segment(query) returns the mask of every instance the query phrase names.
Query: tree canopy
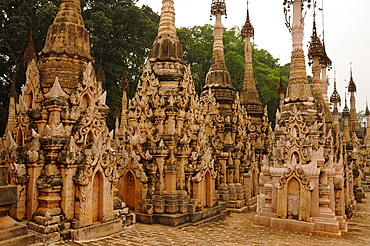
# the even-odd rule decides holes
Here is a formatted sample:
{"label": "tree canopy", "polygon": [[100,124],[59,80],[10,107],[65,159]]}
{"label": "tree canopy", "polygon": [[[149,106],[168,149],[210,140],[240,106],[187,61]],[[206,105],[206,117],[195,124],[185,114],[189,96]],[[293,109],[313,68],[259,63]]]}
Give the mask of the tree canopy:
{"label": "tree canopy", "polygon": [[[279,86],[281,76],[285,86],[287,86],[289,74],[289,63],[283,66],[279,65],[279,60],[275,58],[267,51],[263,49],[258,49],[257,45],[252,45],[253,59],[253,64],[255,80],[260,99],[263,105],[267,105],[270,121],[275,123],[275,114],[279,104],[279,97],[277,93]],[[184,59],[190,64],[194,81],[198,92],[200,92],[204,84],[205,79],[212,62],[213,32],[213,26],[208,25],[185,28],[178,29],[178,34],[179,38],[182,43],[184,52]],[[233,85],[239,93],[242,88],[244,79],[245,63],[244,47],[245,43],[240,30],[237,26],[229,29],[225,29],[223,38],[226,64],[231,76]]]}
{"label": "tree canopy", "polygon": [[[103,70],[105,75],[105,82],[103,86],[108,94],[107,103],[111,110],[107,120],[110,128],[114,128],[114,113],[120,111],[121,105],[121,98],[120,85],[125,71],[129,85],[129,98],[134,95],[137,83],[156,36],[160,16],[147,6],[140,7],[136,6],[137,0],[81,0],[84,21],[91,38],[91,50],[96,70]],[[0,116],[0,134],[2,135],[6,126],[7,110],[9,99],[8,95],[12,81],[16,81],[17,92],[25,81],[25,68],[22,64],[24,51],[28,43],[31,29],[36,53],[40,52],[43,48],[48,28],[52,23],[57,13],[60,0],[9,0],[0,2]],[[204,84],[206,75],[212,62],[213,26],[208,25],[178,29],[178,36],[183,46],[184,58],[191,66],[194,81],[199,94]],[[278,96],[276,92],[278,88],[280,75],[287,84],[289,69],[288,65],[280,66],[277,59],[268,52],[253,45],[253,61],[256,84],[263,104],[268,105],[270,118],[274,122],[275,113],[278,105]],[[238,91],[242,89],[244,73],[244,42],[239,28],[225,29],[224,36],[225,54],[226,62],[232,78],[233,84]]]}
{"label": "tree canopy", "polygon": [[[127,72],[127,78],[130,85],[130,95],[134,94],[136,84],[141,73],[141,68],[149,52],[156,35],[159,20],[159,16],[148,6],[139,7],[135,5],[138,0],[81,0],[84,21],[91,37],[91,52],[95,62],[95,68],[104,70],[106,83],[103,85],[109,96],[106,101],[111,108],[108,123],[111,128],[114,124],[114,113],[120,107],[121,97],[119,84],[122,79],[124,70]],[[28,43],[31,28],[36,52],[40,52],[43,48],[48,28],[52,23],[58,11],[60,0],[9,0],[0,2],[0,116],[0,134],[2,135],[5,129],[11,82],[15,81],[19,94],[21,85],[25,82],[25,69],[22,65],[23,54]]]}

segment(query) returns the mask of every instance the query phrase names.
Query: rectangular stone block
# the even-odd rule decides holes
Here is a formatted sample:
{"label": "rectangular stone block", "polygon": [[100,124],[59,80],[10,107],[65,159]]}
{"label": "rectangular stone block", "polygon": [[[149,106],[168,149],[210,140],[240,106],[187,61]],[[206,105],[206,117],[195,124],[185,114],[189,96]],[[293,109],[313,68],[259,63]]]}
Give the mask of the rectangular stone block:
{"label": "rectangular stone block", "polygon": [[155,204],[154,207],[154,213],[161,214],[165,212],[165,205],[159,205]]}
{"label": "rectangular stone block", "polygon": [[15,204],[17,201],[17,186],[13,185],[7,185],[5,186],[0,186],[0,206],[4,205],[8,205]]}
{"label": "rectangular stone block", "polygon": [[44,226],[55,224],[60,222],[60,216],[42,217],[44,216],[35,216],[34,218],[36,223],[42,225],[46,225]]}
{"label": "rectangular stone block", "polygon": [[37,224],[33,222],[28,222],[28,227],[32,230],[45,234],[51,234],[51,233],[60,231],[58,224],[50,225],[46,226]]}
{"label": "rectangular stone block", "polygon": [[95,224],[90,226],[78,229],[72,230],[71,231],[71,239],[75,241],[88,240],[93,238],[97,238],[109,235],[115,233],[116,233],[122,230],[122,222],[120,219],[116,220],[115,220],[107,222]]}
{"label": "rectangular stone block", "polygon": [[264,216],[258,215],[257,214],[254,218],[254,224],[267,227],[270,227],[271,221],[271,217]]}
{"label": "rectangular stone block", "polygon": [[27,234],[27,226],[25,225],[21,225],[19,224],[8,228],[2,229],[0,233],[0,241],[6,240],[23,235]]}
{"label": "rectangular stone block", "polygon": [[0,186],[3,186],[8,185],[8,168],[5,166],[0,166]]}
{"label": "rectangular stone block", "polygon": [[175,213],[179,213],[180,209],[179,210],[179,205],[171,205],[167,204],[166,203],[165,208],[166,213],[175,214]]}
{"label": "rectangular stone block", "polygon": [[189,210],[188,209],[189,206],[187,205],[179,205],[179,212],[182,213],[188,213]]}
{"label": "rectangular stone block", "polygon": [[291,230],[305,232],[313,232],[314,230],[314,223],[307,222],[289,219],[271,218],[271,227],[284,230]]}

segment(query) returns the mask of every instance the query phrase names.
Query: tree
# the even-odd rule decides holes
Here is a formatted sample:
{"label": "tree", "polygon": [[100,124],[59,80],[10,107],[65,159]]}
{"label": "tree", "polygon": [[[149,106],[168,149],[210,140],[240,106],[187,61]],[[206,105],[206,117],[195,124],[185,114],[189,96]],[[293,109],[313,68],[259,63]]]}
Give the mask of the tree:
{"label": "tree", "polygon": [[23,54],[28,43],[29,37],[29,33],[32,31],[36,52],[42,49],[46,35],[47,29],[52,22],[58,10],[57,6],[58,0],[9,0],[0,2],[0,113],[2,117],[0,117],[0,134],[2,135],[6,127],[10,87],[13,81],[19,94],[21,85],[25,82],[25,66],[23,66]]}
{"label": "tree", "polygon": [[[267,51],[262,49],[258,49],[254,44],[252,48],[253,56],[253,62],[255,81],[256,85],[262,104],[268,106],[269,118],[271,122],[275,123],[275,116],[279,103],[279,97],[277,93],[280,82],[280,75],[286,87],[288,82],[289,72],[289,64],[282,66],[279,65],[279,60],[275,58]],[[178,35],[183,46],[184,58],[191,66],[194,81],[198,92],[200,93],[204,83],[207,74],[212,62],[213,32],[213,26],[208,25],[198,26],[188,28],[182,28],[178,29]],[[232,79],[232,82],[237,91],[241,91],[243,85],[245,68],[244,41],[239,28],[235,27],[229,29],[225,29],[223,38],[226,63]]]}
{"label": "tree", "polygon": [[[81,0],[81,3],[85,25],[90,34],[92,46],[91,50],[95,63],[95,68],[104,70],[106,79],[104,86],[109,96],[107,102],[111,109],[108,119],[109,128],[114,128],[114,118],[113,113],[120,109],[121,99],[119,84],[122,79],[124,70],[126,70],[128,81],[130,85],[130,95],[134,94],[138,79],[141,74],[141,69],[149,53],[157,31],[159,16],[148,6],[139,7],[135,6],[136,0]],[[25,83],[25,69],[22,65],[23,54],[27,44],[31,27],[36,52],[40,52],[43,48],[48,28],[52,23],[57,13],[60,0],[8,0],[0,2],[0,112],[1,116],[0,123],[0,135],[3,135],[7,120],[8,97],[11,83],[15,81],[19,94],[21,85]]]}

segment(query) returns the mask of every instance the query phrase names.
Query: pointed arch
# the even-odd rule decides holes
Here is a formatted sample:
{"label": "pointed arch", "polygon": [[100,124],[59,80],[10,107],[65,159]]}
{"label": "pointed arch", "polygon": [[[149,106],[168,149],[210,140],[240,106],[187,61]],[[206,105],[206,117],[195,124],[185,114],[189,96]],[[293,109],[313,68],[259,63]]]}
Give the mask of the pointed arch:
{"label": "pointed arch", "polygon": [[87,94],[89,93],[85,93],[82,98],[81,101],[81,106],[84,111],[88,106],[91,100],[89,95]]}
{"label": "pointed arch", "polygon": [[212,195],[211,175],[209,171],[207,171],[204,178],[204,183],[205,181],[204,188],[205,202],[205,206],[210,207],[212,207],[212,198],[211,193]]}
{"label": "pointed arch", "polygon": [[129,207],[134,210],[135,210],[136,206],[136,180],[135,176],[130,169],[129,171],[127,171],[123,178],[123,185],[122,189],[123,193],[123,200],[126,204]]}

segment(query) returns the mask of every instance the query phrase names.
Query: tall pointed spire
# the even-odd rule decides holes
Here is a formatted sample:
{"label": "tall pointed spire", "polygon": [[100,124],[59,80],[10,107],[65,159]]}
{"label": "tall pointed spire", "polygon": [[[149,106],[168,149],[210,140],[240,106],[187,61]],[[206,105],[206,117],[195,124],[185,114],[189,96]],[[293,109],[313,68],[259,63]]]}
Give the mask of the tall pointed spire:
{"label": "tall pointed spire", "polygon": [[330,120],[332,115],[331,115],[328,107],[324,100],[323,95],[321,76],[321,63],[325,55],[323,44],[317,34],[316,23],[316,1],[314,4],[313,30],[309,47],[308,57],[311,63],[309,63],[312,67],[312,72],[313,76],[312,83],[313,83],[312,92],[313,96],[314,96],[317,107],[320,112],[324,112],[326,120]]}
{"label": "tall pointed spire", "polygon": [[206,78],[206,86],[211,84],[216,85],[223,87],[228,87],[232,88],[231,79],[230,75],[227,69],[226,64],[224,53],[223,35],[223,31],[222,16],[226,14],[226,7],[225,0],[213,0],[211,8],[211,15],[215,15],[216,19],[214,27],[214,39],[212,59],[212,64]]}
{"label": "tall pointed spire", "polygon": [[366,107],[365,112],[366,122],[366,126],[365,137],[364,142],[368,149],[370,146],[370,112],[369,110],[367,98],[366,99]]}
{"label": "tall pointed spire", "polygon": [[[304,25],[302,13],[302,4],[303,4],[301,0],[293,0],[293,16],[292,31],[293,49],[291,58],[290,75],[288,87],[286,96],[288,101],[307,101],[311,100],[312,96],[310,85],[309,85],[306,73],[305,58],[304,52],[302,48],[303,47]],[[286,4],[286,1],[283,3]]]}
{"label": "tall pointed spire", "polygon": [[281,76],[280,75],[280,80],[279,87],[277,91],[277,94],[278,92],[280,98],[279,105],[280,111],[283,104],[283,102],[286,92],[286,88],[284,86],[283,81]]}
{"label": "tall pointed spire", "polygon": [[334,89],[332,94],[330,98],[330,101],[333,105],[333,123],[334,129],[338,132],[340,131],[339,122],[339,116],[338,103],[340,106],[341,100],[340,95],[337,90],[336,76],[336,72],[334,70]]}
{"label": "tall pointed spire", "polygon": [[90,52],[90,44],[88,32],[84,25],[80,3],[80,0],[62,0],[60,6],[58,13],[52,25],[49,27],[44,47],[41,53],[41,58],[39,62],[39,66],[41,79],[41,83],[43,86],[43,92],[46,93],[51,89],[56,77],[58,77],[62,88],[69,94],[77,85],[87,65],[92,59]]}
{"label": "tall pointed spire", "polygon": [[322,42],[324,55],[323,56],[321,59],[320,63],[322,68],[322,74],[321,78],[322,86],[322,91],[324,100],[328,107],[329,105],[329,99],[328,94],[329,80],[327,76],[327,72],[328,68],[330,70],[332,65],[332,61],[331,60],[328,56],[326,51],[325,42],[325,34],[324,15],[324,0],[322,2],[322,8],[318,10],[321,10],[322,12],[322,29],[323,27],[322,36]]}
{"label": "tall pointed spire", "polygon": [[349,121],[350,111],[347,104],[347,90],[345,93],[345,105],[342,112],[342,115],[344,119],[344,132],[343,134],[345,143],[350,141],[350,132]]}
{"label": "tall pointed spire", "polygon": [[174,0],[162,0],[162,10],[157,37],[154,43],[150,58],[157,60],[167,60],[178,61],[183,60],[182,53],[182,49],[181,44],[177,36],[175,22],[175,15]]}
{"label": "tall pointed spire", "polygon": [[361,137],[362,135],[357,117],[356,102],[355,94],[357,90],[356,83],[355,84],[353,77],[352,64],[351,62],[350,73],[350,79],[348,87],[348,91],[350,94],[350,101],[349,120],[349,124],[351,137],[353,133],[357,134],[358,137]]}
{"label": "tall pointed spire", "polygon": [[32,20],[30,18],[30,28],[28,44],[27,45],[23,55],[23,66],[26,67],[27,67],[27,65],[32,59],[36,59],[37,57],[37,55],[34,47],[33,36],[32,24]]}
{"label": "tall pointed spire", "polygon": [[256,88],[254,77],[252,61],[252,51],[251,38],[254,37],[254,29],[251,23],[249,13],[249,7],[247,1],[247,16],[246,21],[242,29],[242,34],[245,39],[245,70],[243,87],[241,93],[240,99],[242,104],[246,106],[247,111],[249,115],[257,117],[262,119],[263,113],[263,109],[262,105],[260,101],[258,92]]}
{"label": "tall pointed spire", "polygon": [[216,18],[214,29],[214,40],[212,58],[212,63],[208,73],[207,72],[205,85],[203,89],[203,93],[207,93],[210,87],[215,97],[220,106],[219,108],[222,115],[230,115],[232,112],[231,106],[234,101],[236,97],[235,89],[232,85],[231,78],[230,74],[227,68],[224,53],[223,35],[223,31],[222,16],[226,14],[226,7],[225,0],[213,0],[211,7],[211,18],[213,14]]}

